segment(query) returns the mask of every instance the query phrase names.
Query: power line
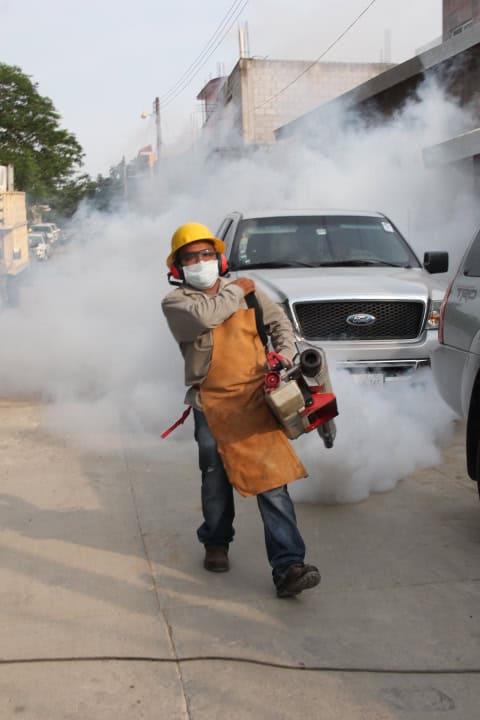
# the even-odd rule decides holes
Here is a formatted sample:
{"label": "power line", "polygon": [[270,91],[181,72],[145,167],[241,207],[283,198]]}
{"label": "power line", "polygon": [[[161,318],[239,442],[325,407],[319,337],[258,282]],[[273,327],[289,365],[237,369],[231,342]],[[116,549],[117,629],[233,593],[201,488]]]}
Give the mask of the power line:
{"label": "power line", "polygon": [[266,99],[263,103],[255,107],[256,111],[281,95],[302,77],[314,66],[324,58],[348,33],[363,17],[371,8],[375,4],[377,0],[372,0],[368,5],[332,43],[328,46],[329,47],[313,61],[295,78],[279,91]]}
{"label": "power line", "polygon": [[175,85],[160,98],[163,108],[167,107],[171,103],[188,87],[216,50],[223,42],[248,4],[249,0],[235,0],[210,39],[202,51],[196,59],[183,74],[175,84]]}
{"label": "power line", "polygon": [[210,51],[193,73],[185,80],[183,84],[174,95],[167,100],[164,106],[165,107],[171,104],[191,83],[205,65],[216,50],[223,42],[233,27],[247,5],[249,0],[243,0],[243,4],[233,18],[230,24],[223,33],[216,44],[212,47]]}
{"label": "power line", "polygon": [[239,5],[244,1],[242,0],[234,0],[234,1],[210,38],[204,48],[173,86],[161,96],[161,101],[168,99],[168,96],[172,94],[182,82],[203,58],[210,48],[212,43],[217,39],[217,35],[222,31],[226,24],[230,19],[231,15],[237,10]]}

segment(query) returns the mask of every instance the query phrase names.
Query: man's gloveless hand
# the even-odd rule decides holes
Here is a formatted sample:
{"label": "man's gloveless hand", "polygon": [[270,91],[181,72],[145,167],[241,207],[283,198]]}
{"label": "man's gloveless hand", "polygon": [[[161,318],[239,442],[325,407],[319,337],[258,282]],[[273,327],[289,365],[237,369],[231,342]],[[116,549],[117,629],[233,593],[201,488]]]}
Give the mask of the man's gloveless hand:
{"label": "man's gloveless hand", "polygon": [[284,368],[284,369],[288,370],[292,368],[293,366],[293,361],[281,354],[278,354],[279,359]]}
{"label": "man's gloveless hand", "polygon": [[253,280],[246,278],[241,278],[236,280],[231,284],[235,284],[242,288],[245,296],[255,291],[255,284]]}

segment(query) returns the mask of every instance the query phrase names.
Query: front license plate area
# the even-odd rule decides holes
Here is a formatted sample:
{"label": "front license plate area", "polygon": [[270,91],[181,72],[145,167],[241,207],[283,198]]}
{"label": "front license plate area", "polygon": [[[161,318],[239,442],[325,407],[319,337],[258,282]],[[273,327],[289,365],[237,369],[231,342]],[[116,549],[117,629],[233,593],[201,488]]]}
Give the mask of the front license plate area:
{"label": "front license plate area", "polygon": [[358,384],[372,386],[379,386],[383,385],[385,381],[385,377],[383,373],[379,372],[372,373],[354,373],[353,376],[354,381]]}

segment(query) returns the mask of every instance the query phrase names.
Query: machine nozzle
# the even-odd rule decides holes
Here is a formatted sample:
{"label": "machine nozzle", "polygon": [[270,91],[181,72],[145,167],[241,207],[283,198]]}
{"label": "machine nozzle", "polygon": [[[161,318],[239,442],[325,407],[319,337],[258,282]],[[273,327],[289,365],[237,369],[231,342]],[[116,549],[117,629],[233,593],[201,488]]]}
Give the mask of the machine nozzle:
{"label": "machine nozzle", "polygon": [[312,348],[310,348],[303,351],[300,356],[300,365],[302,373],[307,377],[314,377],[319,374],[322,367],[322,356],[318,351]]}

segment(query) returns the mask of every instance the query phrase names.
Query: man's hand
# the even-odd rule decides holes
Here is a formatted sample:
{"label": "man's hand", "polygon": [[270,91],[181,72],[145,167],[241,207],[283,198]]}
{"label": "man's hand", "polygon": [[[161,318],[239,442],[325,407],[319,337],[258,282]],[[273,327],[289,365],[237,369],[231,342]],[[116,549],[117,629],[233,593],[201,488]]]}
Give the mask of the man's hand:
{"label": "man's hand", "polygon": [[284,369],[288,370],[292,368],[293,366],[293,361],[286,357],[278,353],[278,357],[280,361],[284,368]]}
{"label": "man's hand", "polygon": [[255,284],[253,280],[246,278],[242,278],[235,280],[232,284],[238,285],[243,291],[245,296],[255,291]]}
{"label": "man's hand", "polygon": [[267,354],[267,369],[278,371],[279,366],[286,370],[292,369],[293,365],[293,361],[292,361],[283,355],[275,351],[272,351]]}

